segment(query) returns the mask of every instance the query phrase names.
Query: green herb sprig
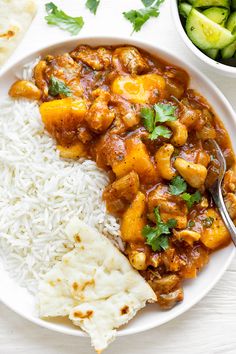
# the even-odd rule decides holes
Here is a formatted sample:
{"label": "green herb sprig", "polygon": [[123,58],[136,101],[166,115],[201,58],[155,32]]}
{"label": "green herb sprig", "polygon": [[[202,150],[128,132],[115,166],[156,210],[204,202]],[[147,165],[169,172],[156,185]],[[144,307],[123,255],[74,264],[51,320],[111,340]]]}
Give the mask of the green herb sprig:
{"label": "green herb sprig", "polygon": [[129,21],[131,22],[133,28],[133,32],[136,32],[140,31],[143,26],[149,19],[153,17],[156,18],[159,16],[160,12],[159,10],[160,6],[164,1],[165,0],[142,0],[143,5],[144,4],[145,8],[135,10],[131,10],[127,12],[123,12],[124,17]]}
{"label": "green herb sprig", "polygon": [[186,202],[189,209],[196,203],[200,202],[202,198],[202,196],[200,192],[198,191],[192,194],[186,192],[187,188],[187,184],[184,179],[180,176],[175,176],[171,181],[169,187],[169,192],[173,195],[177,195],[181,197]]}
{"label": "green herb sprig", "polygon": [[145,226],[142,231],[143,236],[146,238],[146,243],[151,246],[151,247],[154,252],[158,251],[165,250],[169,247],[169,243],[168,236],[171,232],[171,229],[175,227],[177,223],[178,222],[174,219],[169,219],[165,224],[162,220],[158,208],[154,208],[154,212],[156,224],[155,228],[148,225]]}
{"label": "green herb sprig", "polygon": [[156,139],[160,136],[167,138],[171,138],[172,132],[167,127],[159,125],[160,126],[156,126],[157,123],[164,123],[168,121],[173,121],[177,120],[177,116],[176,118],[175,113],[177,107],[169,104],[165,104],[161,103],[159,104],[155,104],[152,108],[148,107],[144,107],[142,108],[140,113],[143,120],[143,123],[145,127],[150,134],[149,133],[149,137],[152,141]]}
{"label": "green herb sprig", "polygon": [[80,31],[82,28],[84,24],[83,18],[81,17],[72,17],[68,15],[63,11],[59,9],[58,8],[53,2],[52,2],[45,4],[46,11],[48,15],[44,17],[46,21],[49,25],[55,25],[59,27],[60,29],[65,30],[71,33],[71,35],[77,35]]}
{"label": "green herb sprig", "polygon": [[71,96],[72,94],[72,93],[69,87],[61,80],[60,80],[53,76],[52,75],[49,81],[49,94],[52,96],[56,96],[59,94],[61,94],[67,97]]}
{"label": "green herb sprig", "polygon": [[87,0],[85,5],[90,11],[92,13],[95,15],[96,15],[97,10],[100,3],[100,0]]}

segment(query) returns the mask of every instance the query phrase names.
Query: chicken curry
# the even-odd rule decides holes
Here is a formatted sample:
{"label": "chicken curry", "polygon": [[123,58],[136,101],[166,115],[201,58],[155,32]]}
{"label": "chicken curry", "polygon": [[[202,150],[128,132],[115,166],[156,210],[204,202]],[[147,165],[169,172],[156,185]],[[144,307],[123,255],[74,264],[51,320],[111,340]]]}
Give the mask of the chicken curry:
{"label": "chicken curry", "polygon": [[16,98],[21,97],[39,100],[41,116],[46,129],[56,141],[60,156],[67,159],[87,158],[96,161],[97,165],[108,173],[111,183],[104,189],[103,197],[109,212],[120,218],[121,236],[126,245],[125,252],[131,263],[149,283],[157,295],[159,305],[163,308],[170,308],[183,299],[182,283],[184,279],[193,278],[207,264],[210,253],[230,243],[230,236],[210,196],[206,190],[206,181],[217,162],[208,139],[216,139],[222,150],[227,162],[227,171],[224,179],[223,190],[226,203],[232,219],[236,219],[236,187],[235,160],[228,134],[208,103],[201,95],[189,88],[189,76],[184,70],[150,55],[142,50],[129,46],[92,48],[83,44],[71,52],[54,56],[49,54],[34,67],[34,81],[18,81],[12,85],[9,95]]}

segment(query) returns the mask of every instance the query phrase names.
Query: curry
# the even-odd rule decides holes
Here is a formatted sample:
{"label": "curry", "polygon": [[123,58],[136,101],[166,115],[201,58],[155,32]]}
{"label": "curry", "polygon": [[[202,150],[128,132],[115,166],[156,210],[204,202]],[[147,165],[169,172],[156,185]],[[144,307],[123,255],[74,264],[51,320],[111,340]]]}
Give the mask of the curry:
{"label": "curry", "polygon": [[108,173],[110,182],[102,195],[109,212],[120,218],[121,236],[126,245],[125,252],[131,263],[149,283],[157,295],[159,305],[163,308],[170,308],[183,299],[182,283],[184,279],[194,278],[207,263],[212,252],[230,243],[230,236],[210,196],[206,190],[206,180],[210,178],[217,162],[208,139],[216,139],[222,150],[227,162],[227,171],[224,179],[223,190],[226,204],[232,219],[236,219],[236,189],[235,158],[227,132],[208,103],[200,94],[189,88],[189,76],[184,70],[166,62],[134,47],[126,46],[93,48],[81,45],[71,52],[55,56],[49,55],[39,61],[34,70],[34,82],[20,81],[13,84],[9,93],[12,97],[24,97],[38,100],[42,119],[46,129],[56,141],[61,157],[69,159],[87,158],[96,161],[97,165]]}

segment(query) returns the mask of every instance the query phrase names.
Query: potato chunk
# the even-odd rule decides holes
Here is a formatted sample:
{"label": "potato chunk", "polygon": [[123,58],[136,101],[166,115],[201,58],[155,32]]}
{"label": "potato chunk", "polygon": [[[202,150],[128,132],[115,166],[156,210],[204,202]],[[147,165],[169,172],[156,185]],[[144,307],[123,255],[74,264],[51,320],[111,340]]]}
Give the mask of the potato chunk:
{"label": "potato chunk", "polygon": [[206,177],[207,175],[207,171],[206,167],[200,164],[196,164],[192,162],[187,161],[181,158],[176,158],[175,163],[174,161],[174,166],[187,183],[194,188],[200,188],[205,182]]}
{"label": "potato chunk", "polygon": [[142,192],[138,192],[138,193],[133,201],[130,206],[124,214],[121,223],[121,236],[123,241],[134,244],[144,244],[145,240],[142,234],[142,230],[144,226],[145,226],[147,222],[146,217],[146,203],[145,196]]}
{"label": "potato chunk", "polygon": [[76,135],[78,126],[80,125],[84,118],[87,111],[87,107],[85,101],[82,99],[78,99],[74,100],[70,98],[58,100],[43,103],[40,107],[40,111],[42,118],[44,124],[49,133],[59,142],[65,142],[72,143],[71,138],[72,136]]}
{"label": "potato chunk", "polygon": [[206,217],[210,217],[214,219],[214,220],[211,226],[204,229],[201,236],[201,242],[207,247],[213,250],[217,249],[229,243],[231,239],[228,231],[220,216],[216,210],[212,209],[208,209],[206,215]]}
{"label": "potato chunk", "polygon": [[71,146],[67,147],[66,147],[59,145],[57,145],[57,149],[58,149],[60,153],[60,157],[68,159],[76,159],[81,157],[85,157],[87,154],[86,148],[85,147],[83,143],[79,142]]}
{"label": "potato chunk", "polygon": [[127,174],[131,171],[135,171],[139,176],[142,183],[150,183],[154,182],[158,180],[157,172],[154,165],[151,160],[146,147],[144,143],[139,139],[137,138],[127,139],[126,144],[126,155],[123,160],[117,162],[117,161],[113,164],[112,168],[114,172],[118,178],[123,176]]}
{"label": "potato chunk", "polygon": [[134,77],[128,75],[126,76],[120,76],[115,79],[112,84],[112,92],[121,96],[133,103],[144,104],[150,103],[154,103],[159,99],[163,98],[165,94],[165,81],[163,77],[159,75],[155,74],[145,74],[147,75],[142,75]]}

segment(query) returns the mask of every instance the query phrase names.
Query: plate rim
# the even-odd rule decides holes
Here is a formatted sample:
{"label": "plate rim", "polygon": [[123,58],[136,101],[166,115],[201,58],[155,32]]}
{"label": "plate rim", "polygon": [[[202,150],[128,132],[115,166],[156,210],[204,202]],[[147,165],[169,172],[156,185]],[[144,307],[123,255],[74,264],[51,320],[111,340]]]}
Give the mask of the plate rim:
{"label": "plate rim", "polygon": [[[50,45],[42,46],[35,50],[29,51],[26,55],[22,55],[17,58],[8,66],[8,65],[0,71],[0,82],[4,75],[13,70],[18,66],[22,65],[25,61],[33,56],[40,56],[39,52],[43,52],[47,50],[53,51],[60,47],[67,45],[80,44],[87,41],[111,42],[111,45],[132,45],[158,53],[159,57],[167,56],[170,63],[174,63],[175,61],[182,63],[176,65],[185,68],[187,72],[190,71],[193,73],[209,86],[210,86],[211,92],[216,94],[216,96],[220,98],[224,105],[230,112],[232,117],[234,117],[233,121],[236,127],[236,114],[228,100],[215,84],[197,68],[191,64],[185,63],[184,58],[174,54],[169,50],[145,40],[144,40],[122,36],[84,36],[73,38],[69,38],[62,41],[59,40],[54,42]],[[231,248],[231,252],[224,265],[213,279],[208,284],[201,293],[191,298],[191,301],[187,302],[173,313],[169,312],[168,318],[158,322],[158,324],[146,324],[135,330],[129,327],[117,331],[117,337],[140,333],[160,326],[171,321],[187,311],[195,305],[206,296],[209,291],[213,288],[223,275],[231,263],[236,253],[236,250],[232,244],[227,247]],[[78,328],[76,331],[58,326],[51,322],[45,321],[39,318],[33,316],[29,316],[22,311],[17,310],[6,301],[2,299],[0,289],[0,301],[17,314],[31,322],[43,328],[49,329],[55,332],[80,337],[87,337],[87,334]]]}

